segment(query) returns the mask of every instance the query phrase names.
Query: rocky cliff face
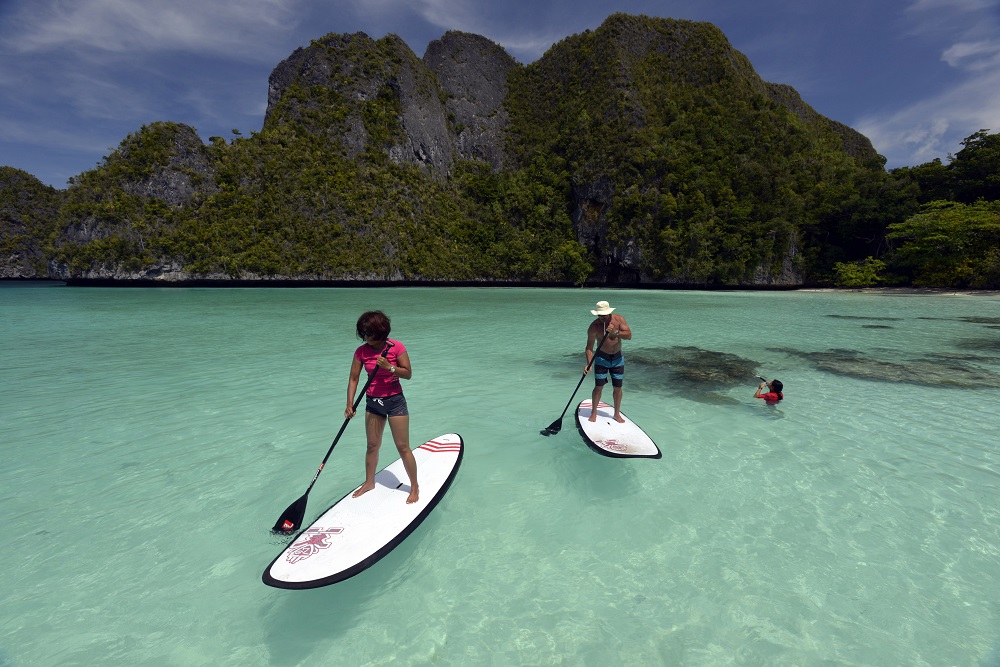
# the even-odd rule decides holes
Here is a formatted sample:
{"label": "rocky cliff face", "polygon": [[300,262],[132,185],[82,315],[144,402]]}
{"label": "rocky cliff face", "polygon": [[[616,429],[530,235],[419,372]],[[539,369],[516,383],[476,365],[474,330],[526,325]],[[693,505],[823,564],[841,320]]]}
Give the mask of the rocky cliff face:
{"label": "rocky cliff face", "polygon": [[[395,34],[375,41],[363,33],[327,35],[292,53],[271,72],[262,137],[205,147],[192,127],[157,122],[128,137],[97,169],[74,178],[68,191],[35,206],[42,217],[61,225],[48,271],[50,277],[137,279],[225,278],[216,265],[194,276],[185,271],[186,255],[169,256],[172,240],[151,247],[150,237],[168,238],[178,220],[186,220],[188,252],[220,253],[220,247],[197,238],[214,219],[248,219],[241,242],[222,249],[233,255],[234,275],[264,279],[310,277],[282,272],[290,247],[323,246],[331,257],[350,237],[356,243],[403,228],[433,235],[424,209],[395,201],[433,185],[437,203],[451,196],[454,211],[473,205],[452,180],[456,160],[478,161],[500,187],[484,182],[485,201],[497,210],[515,197],[488,200],[505,187],[518,197],[504,223],[529,236],[534,233],[519,216],[562,237],[583,262],[595,261],[591,280],[615,283],[705,284],[713,254],[730,252],[719,239],[744,236],[741,258],[723,279],[756,285],[796,285],[805,279],[799,257],[810,242],[794,229],[801,211],[771,206],[777,199],[805,200],[812,176],[799,174],[782,188],[774,184],[788,174],[769,166],[767,141],[779,144],[791,124],[801,140],[782,149],[786,155],[808,145],[812,134],[823,134],[824,147],[838,143],[861,164],[879,160],[870,142],[856,131],[818,115],[791,87],[763,82],[746,59],[710,24],[616,14],[595,30],[565,38],[530,66],[521,66],[498,45],[481,36],[452,31],[429,44],[422,60]],[[24,204],[38,188],[10,175],[0,180],[0,275],[29,276],[45,255],[43,225],[25,223]],[[336,184],[373,172],[381,179],[364,193]],[[374,241],[366,255],[391,259],[394,245]],[[766,139],[746,138],[749,119],[769,132]],[[281,179],[309,164],[311,180]],[[316,265],[311,275],[336,275],[337,267]],[[464,232],[442,242],[454,246],[456,238],[489,238]],[[263,198],[271,208],[244,205],[253,198]],[[414,165],[418,170],[389,169],[391,165]],[[340,171],[315,167],[336,162]],[[735,159],[740,168],[719,168]]]}
{"label": "rocky cliff face", "polygon": [[283,123],[295,123],[307,130],[326,137],[352,159],[368,150],[384,151],[393,162],[415,164],[434,174],[443,175],[451,169],[453,149],[444,106],[434,77],[401,39],[392,34],[376,42],[362,32],[348,35],[330,34],[295,52],[275,68],[270,77],[265,127]]}
{"label": "rocky cliff face", "polygon": [[431,41],[422,60],[435,74],[445,96],[445,107],[452,130],[455,149],[459,158],[489,163],[497,171],[505,166],[504,145],[510,117],[503,105],[508,89],[507,79],[510,71],[518,66],[515,60],[500,46],[481,36],[449,30],[440,40]]}
{"label": "rocky cliff face", "polygon": [[422,61],[394,34],[377,41],[362,33],[343,35],[330,34],[295,52],[275,68],[270,76],[265,127],[283,123],[301,123],[310,131],[322,134],[352,158],[372,149],[385,152],[395,164],[417,164],[438,177],[450,172],[453,157],[487,162],[495,169],[503,168],[505,132],[508,120],[503,104],[507,91],[507,75],[518,63],[498,45],[481,36],[452,31],[430,43]]}
{"label": "rocky cliff face", "polygon": [[126,179],[120,184],[126,193],[148,199],[157,199],[172,207],[188,205],[198,196],[206,196],[218,191],[215,180],[215,167],[203,143],[194,128],[183,124],[154,124],[144,130],[146,137],[141,133],[135,140],[124,142],[118,149],[119,158],[126,162],[146,160],[144,142],[161,142],[159,161],[144,175],[137,179]]}
{"label": "rocky cliff face", "polygon": [[853,157],[861,161],[878,161],[880,158],[869,139],[856,130],[836,121],[826,118],[814,110],[811,106],[804,102],[798,92],[791,86],[784,84],[767,83],[765,90],[768,97],[781,104],[808,124],[814,127],[828,129],[840,137],[844,151]]}
{"label": "rocky cliff face", "polygon": [[7,167],[0,167],[0,278],[46,278],[44,245],[50,232],[54,231],[54,224],[62,198],[61,193],[23,171]]}
{"label": "rocky cliff face", "polygon": [[[218,190],[215,164],[194,128],[183,124],[160,122],[145,126],[125,139],[105,160],[103,166],[74,178],[65,194],[67,209],[75,213],[63,216],[61,230],[54,244],[55,255],[74,254],[76,250],[93,242],[114,239],[115,247],[137,247],[139,255],[145,253],[148,239],[163,232],[168,227],[171,209],[193,206]],[[179,271],[180,265],[174,257],[151,256],[142,265],[126,267],[116,261],[97,262],[79,270],[73,270],[65,260],[49,260],[48,277],[60,279],[87,278],[130,280],[159,277]]]}
{"label": "rocky cliff face", "polygon": [[[817,134],[828,132],[840,138],[844,152],[862,162],[879,158],[868,139],[850,128],[823,117],[804,102],[790,86],[764,83],[745,56],[733,48],[720,30],[710,24],[614,14],[596,30],[570,37],[554,46],[529,68],[530,87],[535,91],[547,89],[556,100],[551,113],[556,116],[580,115],[582,128],[598,119],[615,129],[609,132],[620,146],[641,145],[644,128],[663,124],[662,117],[692,112],[686,99],[712,100],[719,114],[730,114],[728,123],[735,123],[731,104],[763,108],[770,102],[784,107]],[[589,249],[597,259],[594,278],[615,283],[646,282],[697,284],[702,281],[681,270],[670,276],[655,276],[649,269],[656,259],[649,256],[649,245],[639,242],[644,233],[636,226],[622,235],[622,223],[611,220],[626,189],[633,188],[655,191],[672,177],[624,182],[608,175],[607,164],[619,165],[632,158],[598,144],[591,149],[592,154],[576,153],[571,143],[566,149],[568,160],[579,165],[571,197],[571,215],[578,242]],[[781,257],[761,256],[759,265],[747,272],[745,280],[754,285],[788,286],[801,284],[805,278],[799,257],[801,239],[791,234]],[[719,129],[701,123],[708,145],[714,151]],[[539,110],[539,125],[559,125]],[[556,107],[574,95],[584,102]],[[702,146],[684,147],[679,141],[675,150],[704,150]],[[644,168],[656,172],[670,169],[666,160],[661,166]],[[546,106],[540,97],[528,106],[539,109]],[[735,145],[725,159],[733,159],[740,149]],[[704,211],[711,217],[710,204]]]}
{"label": "rocky cliff face", "polygon": [[401,120],[402,140],[394,143],[389,150],[390,159],[397,163],[410,162],[424,167],[434,174],[447,174],[451,169],[453,157],[453,147],[447,121],[447,115],[435,78],[399,37],[393,36],[397,51],[400,55],[401,63],[398,80],[398,94],[402,107]]}

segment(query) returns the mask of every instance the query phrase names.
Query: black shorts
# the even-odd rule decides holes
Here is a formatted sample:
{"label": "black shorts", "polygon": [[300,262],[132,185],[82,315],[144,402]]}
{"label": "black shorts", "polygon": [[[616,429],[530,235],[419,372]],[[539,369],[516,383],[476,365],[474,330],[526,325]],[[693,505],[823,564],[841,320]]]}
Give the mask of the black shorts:
{"label": "black shorts", "polygon": [[366,396],[366,412],[385,417],[407,416],[408,412],[407,404],[403,393],[398,393],[387,397],[376,397]]}

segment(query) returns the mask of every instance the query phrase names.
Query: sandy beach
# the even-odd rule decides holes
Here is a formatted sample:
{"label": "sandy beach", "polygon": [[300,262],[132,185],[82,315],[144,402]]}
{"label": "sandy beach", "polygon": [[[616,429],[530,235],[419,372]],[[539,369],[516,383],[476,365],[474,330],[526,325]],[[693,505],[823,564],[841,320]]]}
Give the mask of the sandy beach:
{"label": "sandy beach", "polygon": [[851,292],[869,294],[877,294],[897,296],[967,296],[1000,297],[1000,290],[980,290],[940,288],[894,287],[870,287],[866,288],[802,288],[795,291],[804,292]]}

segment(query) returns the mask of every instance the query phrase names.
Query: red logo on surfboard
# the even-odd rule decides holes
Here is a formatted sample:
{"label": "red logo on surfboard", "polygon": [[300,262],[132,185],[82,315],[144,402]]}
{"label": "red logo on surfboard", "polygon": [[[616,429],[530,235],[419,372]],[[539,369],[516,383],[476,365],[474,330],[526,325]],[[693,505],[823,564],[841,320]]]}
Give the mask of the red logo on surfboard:
{"label": "red logo on surfboard", "polygon": [[326,549],[333,545],[329,542],[331,536],[341,533],[344,529],[340,527],[333,528],[311,528],[305,531],[296,542],[286,553],[286,560],[294,565],[314,555],[322,549]]}
{"label": "red logo on surfboard", "polygon": [[619,452],[626,452],[628,448],[627,444],[621,443],[613,439],[607,440],[599,440],[595,443],[608,450]]}
{"label": "red logo on surfboard", "polygon": [[456,452],[461,451],[461,444],[458,442],[443,442],[431,440],[418,447],[418,449],[426,450],[433,453],[446,452]]}

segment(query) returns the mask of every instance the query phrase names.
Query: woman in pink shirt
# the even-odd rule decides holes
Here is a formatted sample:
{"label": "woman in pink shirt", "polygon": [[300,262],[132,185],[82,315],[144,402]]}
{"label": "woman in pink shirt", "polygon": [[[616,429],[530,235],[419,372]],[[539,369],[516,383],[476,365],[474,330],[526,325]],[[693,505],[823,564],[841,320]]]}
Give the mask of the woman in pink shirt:
{"label": "woman in pink shirt", "polygon": [[416,463],[409,445],[408,411],[400,380],[412,378],[410,362],[405,346],[401,342],[388,338],[391,330],[389,318],[380,311],[368,311],[361,315],[356,324],[357,336],[366,342],[355,351],[348,384],[346,418],[354,417],[353,403],[362,371],[374,375],[366,393],[365,425],[367,442],[365,461],[365,483],[352,494],[356,498],[373,489],[382,438],[387,421],[410,482],[410,491],[406,503],[416,503],[419,498]]}

